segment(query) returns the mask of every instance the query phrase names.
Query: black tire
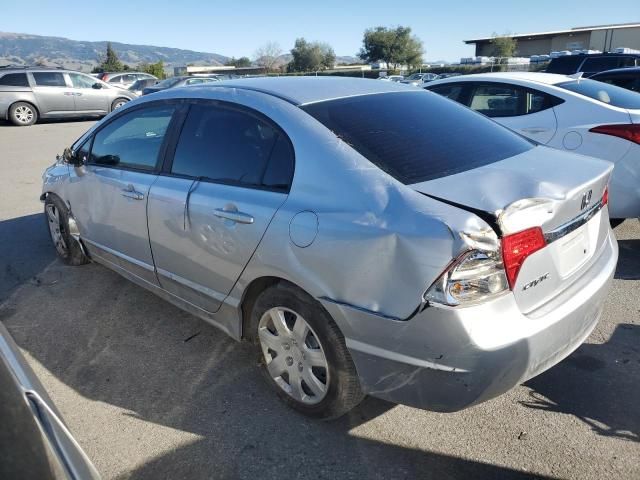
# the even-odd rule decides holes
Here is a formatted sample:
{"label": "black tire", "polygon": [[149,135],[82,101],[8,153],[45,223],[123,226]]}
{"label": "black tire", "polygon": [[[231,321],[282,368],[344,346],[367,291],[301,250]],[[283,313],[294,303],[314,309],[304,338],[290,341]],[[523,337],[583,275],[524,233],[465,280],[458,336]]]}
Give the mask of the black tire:
{"label": "black tire", "polygon": [[[261,361],[261,369],[267,381],[274,389],[280,398],[292,408],[310,417],[328,420],[338,418],[359,404],[364,397],[354,363],[346,346],[344,337],[333,320],[318,302],[298,288],[285,282],[281,282],[266,289],[257,297],[250,315],[250,331],[248,336],[259,352]],[[280,387],[268,372],[265,359],[258,336],[258,326],[263,315],[274,307],[282,307],[300,314],[311,328],[313,334],[318,341],[326,358],[328,369],[328,377],[326,393],[321,402],[311,405],[307,404],[292,397]]]}
{"label": "black tire", "polygon": [[615,228],[620,225],[626,220],[624,219],[610,219],[610,222],[611,228]]}
{"label": "black tire", "polygon": [[[69,213],[68,209],[62,200],[55,195],[49,194],[46,198],[44,211],[45,215],[45,219],[53,244],[60,259],[68,265],[75,266],[86,264],[89,260],[82,250],[80,244],[69,234],[68,223]],[[56,234],[56,222],[57,224],[57,233],[60,233],[58,238]],[[57,217],[57,221],[53,216]]]}
{"label": "black tire", "polygon": [[111,111],[113,111],[119,108],[130,100],[127,98],[121,97],[123,98],[118,98],[113,101],[111,105]]}
{"label": "black tire", "polygon": [[9,119],[15,126],[29,126],[35,124],[38,119],[38,111],[32,104],[25,102],[15,102],[9,109]]}

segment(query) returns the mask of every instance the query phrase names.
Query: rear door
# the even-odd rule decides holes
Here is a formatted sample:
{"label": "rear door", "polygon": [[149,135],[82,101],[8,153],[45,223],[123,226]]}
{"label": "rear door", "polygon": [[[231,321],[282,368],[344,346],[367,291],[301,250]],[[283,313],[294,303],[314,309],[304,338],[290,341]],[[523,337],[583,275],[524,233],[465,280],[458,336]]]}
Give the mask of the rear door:
{"label": "rear door", "polygon": [[257,247],[274,214],[286,199],[293,172],[293,150],[287,135],[268,119],[251,110],[239,109],[231,104],[201,101],[190,105],[176,145],[172,163],[150,190],[148,217],[151,246],[161,286],[171,293],[208,312],[216,312],[232,288]]}
{"label": "rear door", "polygon": [[474,83],[469,94],[469,104],[470,108],[491,118],[503,125],[535,141],[546,144],[553,138],[557,129],[557,120],[552,108],[562,101],[543,92],[516,85],[501,83]]}
{"label": "rear door", "polygon": [[68,75],[74,91],[75,106],[75,110],[79,112],[96,113],[108,113],[109,109],[109,98],[107,93],[102,89],[96,89],[92,87],[96,82],[94,78],[80,73],[69,73]]}
{"label": "rear door", "polygon": [[147,226],[147,204],[149,189],[157,178],[156,168],[163,151],[164,141],[175,107],[168,103],[155,104],[144,104],[138,108],[128,109],[98,130],[89,141],[91,145],[83,145],[79,150],[83,156],[89,151],[86,164],[75,169],[75,177],[68,189],[71,208],[78,225],[82,239],[92,255],[109,264],[117,270],[123,270],[149,283],[157,285]]}
{"label": "rear door", "polygon": [[75,111],[74,89],[67,82],[63,72],[33,71],[31,75],[34,81],[33,87],[33,91],[37,101],[40,114],[69,114]]}

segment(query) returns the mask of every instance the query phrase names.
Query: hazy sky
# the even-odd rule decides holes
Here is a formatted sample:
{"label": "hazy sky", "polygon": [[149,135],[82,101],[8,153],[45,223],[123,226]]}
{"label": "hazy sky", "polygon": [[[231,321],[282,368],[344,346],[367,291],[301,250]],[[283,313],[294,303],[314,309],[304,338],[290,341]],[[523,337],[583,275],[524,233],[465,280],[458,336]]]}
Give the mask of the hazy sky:
{"label": "hazy sky", "polygon": [[284,50],[289,50],[297,37],[328,42],[338,55],[354,55],[361,45],[363,30],[373,26],[409,26],[424,43],[427,60],[457,60],[461,57],[473,55],[473,47],[462,44],[464,39],[489,36],[494,32],[527,33],[611,23],[640,22],[640,0],[591,1],[535,0],[482,0],[472,5],[468,2],[413,0],[360,1],[338,0],[295,1],[289,0],[198,1],[192,0],[142,0],[74,1],[0,0],[0,31],[60,36],[76,40],[106,40],[182,48],[233,56],[252,56],[257,47],[269,40],[278,42]]}

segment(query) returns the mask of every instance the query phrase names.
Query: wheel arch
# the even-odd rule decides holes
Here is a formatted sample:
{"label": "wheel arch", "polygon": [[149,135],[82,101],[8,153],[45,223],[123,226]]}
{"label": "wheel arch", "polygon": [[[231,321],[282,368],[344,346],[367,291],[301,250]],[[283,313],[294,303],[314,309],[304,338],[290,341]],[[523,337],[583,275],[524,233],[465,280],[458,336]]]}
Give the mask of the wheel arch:
{"label": "wheel arch", "polygon": [[267,289],[275,285],[281,285],[289,287],[299,291],[305,295],[311,300],[317,303],[318,307],[325,311],[326,314],[333,318],[333,316],[326,309],[319,300],[303,288],[290,280],[276,276],[264,276],[253,279],[244,290],[240,303],[241,327],[240,338],[244,340],[251,340],[249,329],[253,307],[259,295]]}

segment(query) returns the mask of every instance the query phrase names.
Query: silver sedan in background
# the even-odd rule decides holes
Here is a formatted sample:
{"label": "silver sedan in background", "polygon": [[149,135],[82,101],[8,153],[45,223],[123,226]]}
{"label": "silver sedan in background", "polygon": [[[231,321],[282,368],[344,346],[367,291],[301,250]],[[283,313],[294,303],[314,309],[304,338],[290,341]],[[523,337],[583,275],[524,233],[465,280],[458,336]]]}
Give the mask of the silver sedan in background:
{"label": "silver sedan in background", "polygon": [[612,164],[536,145],[483,116],[433,93],[375,80],[301,77],[245,79],[169,90],[138,99],[98,123],[73,144],[44,174],[42,198],[51,236],[60,258],[75,266],[94,260],[214,325],[236,339],[251,341],[261,356],[265,377],[282,399],[298,411],[319,418],[336,418],[358,404],[366,394],[413,406],[440,411],[455,411],[485,401],[544,371],[571,353],[585,340],[598,321],[617,261],[617,244],[609,227],[607,190]]}

